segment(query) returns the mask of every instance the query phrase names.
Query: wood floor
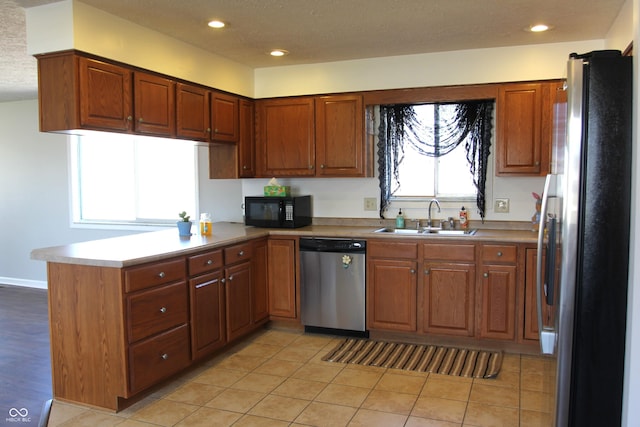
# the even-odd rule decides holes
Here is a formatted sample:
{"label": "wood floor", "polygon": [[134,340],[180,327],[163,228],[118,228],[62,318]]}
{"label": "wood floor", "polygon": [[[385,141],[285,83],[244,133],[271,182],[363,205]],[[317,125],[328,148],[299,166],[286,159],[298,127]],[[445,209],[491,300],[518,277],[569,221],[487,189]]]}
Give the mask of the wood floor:
{"label": "wood floor", "polygon": [[0,285],[0,424],[27,426],[38,426],[44,403],[52,398],[50,351],[48,323],[47,290],[4,285]]}

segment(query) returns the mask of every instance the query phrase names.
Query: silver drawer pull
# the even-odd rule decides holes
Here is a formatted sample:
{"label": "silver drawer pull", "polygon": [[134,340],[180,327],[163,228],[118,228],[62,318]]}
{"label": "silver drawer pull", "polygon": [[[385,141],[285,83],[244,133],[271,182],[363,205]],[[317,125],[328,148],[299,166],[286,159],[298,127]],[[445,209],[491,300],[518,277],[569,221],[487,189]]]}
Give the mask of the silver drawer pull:
{"label": "silver drawer pull", "polygon": [[162,313],[166,313],[167,312],[167,308],[165,307],[161,307],[159,311]]}
{"label": "silver drawer pull", "polygon": [[158,272],[158,277],[162,279],[163,278],[165,277],[165,274],[162,270],[159,274]]}
{"label": "silver drawer pull", "polygon": [[213,261],[209,259],[209,260],[206,261],[207,266],[208,265],[212,265],[213,263]]}
{"label": "silver drawer pull", "polygon": [[500,251],[498,251],[497,254],[498,257],[500,257],[504,254]]}
{"label": "silver drawer pull", "polygon": [[413,274],[415,274],[416,271],[414,269],[410,269],[410,273]]}
{"label": "silver drawer pull", "polygon": [[486,278],[488,278],[489,274],[488,276],[488,273],[484,272],[486,273],[483,273],[483,277]]}
{"label": "silver drawer pull", "polygon": [[244,252],[245,251],[241,250],[238,252],[238,256],[244,256]]}
{"label": "silver drawer pull", "polygon": [[209,281],[196,285],[195,288],[197,289],[208,286],[217,282],[218,282],[218,279],[214,279],[214,280]]}
{"label": "silver drawer pull", "polygon": [[163,360],[167,360],[169,358],[168,354],[165,353],[161,355],[161,357]]}
{"label": "silver drawer pull", "polygon": [[233,280],[233,275],[229,276],[228,280],[231,281]]}

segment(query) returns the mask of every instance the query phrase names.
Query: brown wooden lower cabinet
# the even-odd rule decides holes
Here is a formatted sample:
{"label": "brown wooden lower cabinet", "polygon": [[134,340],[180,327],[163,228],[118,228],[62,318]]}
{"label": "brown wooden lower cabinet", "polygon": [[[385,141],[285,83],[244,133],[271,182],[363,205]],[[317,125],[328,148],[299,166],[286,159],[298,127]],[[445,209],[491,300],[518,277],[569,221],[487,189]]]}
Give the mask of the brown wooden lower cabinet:
{"label": "brown wooden lower cabinet", "polygon": [[423,280],[422,330],[427,333],[469,336],[474,336],[475,270],[475,263],[425,262]]}
{"label": "brown wooden lower cabinet", "polygon": [[517,287],[517,271],[518,249],[516,244],[481,244],[480,248],[482,265],[480,282],[481,300],[481,308],[479,314],[479,334],[481,338],[513,340],[517,337],[515,335],[516,325]]}
{"label": "brown wooden lower cabinet", "polygon": [[298,318],[297,310],[296,269],[298,261],[296,246],[297,246],[297,240],[292,238],[269,238],[268,245],[268,256],[269,262],[268,275],[269,297],[269,311],[272,318],[281,318],[294,319]]}
{"label": "brown wooden lower cabinet", "polygon": [[[52,376],[54,398],[117,411],[128,405],[126,401],[182,370],[233,340],[254,330],[268,320],[267,265],[267,238],[177,257],[173,257],[132,267],[116,268],[48,262],[48,273]],[[283,265],[289,266],[292,258],[287,258]]]}

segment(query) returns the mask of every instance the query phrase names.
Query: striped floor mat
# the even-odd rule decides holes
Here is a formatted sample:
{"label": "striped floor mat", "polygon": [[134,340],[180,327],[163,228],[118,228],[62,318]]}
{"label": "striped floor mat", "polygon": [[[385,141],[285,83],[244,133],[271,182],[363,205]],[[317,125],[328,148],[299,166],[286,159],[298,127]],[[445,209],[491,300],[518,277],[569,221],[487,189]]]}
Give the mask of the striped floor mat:
{"label": "striped floor mat", "polygon": [[428,345],[395,343],[362,339],[348,338],[339,343],[332,351],[321,359],[330,362],[350,363],[364,365],[443,374],[456,376],[476,378],[493,378],[498,375],[502,361],[502,351],[495,352]]}

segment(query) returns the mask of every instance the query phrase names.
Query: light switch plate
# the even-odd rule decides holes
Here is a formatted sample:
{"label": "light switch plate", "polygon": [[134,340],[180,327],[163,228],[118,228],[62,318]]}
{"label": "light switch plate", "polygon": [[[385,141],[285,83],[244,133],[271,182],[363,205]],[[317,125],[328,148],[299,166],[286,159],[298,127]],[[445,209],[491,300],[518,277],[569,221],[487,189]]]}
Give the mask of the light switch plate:
{"label": "light switch plate", "polygon": [[508,213],[509,211],[509,199],[507,198],[496,198],[494,204],[494,211],[497,213]]}
{"label": "light switch plate", "polygon": [[364,198],[364,210],[367,211],[373,211],[377,210],[377,199],[375,198]]}

